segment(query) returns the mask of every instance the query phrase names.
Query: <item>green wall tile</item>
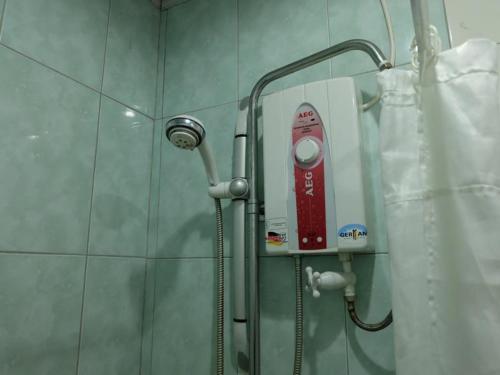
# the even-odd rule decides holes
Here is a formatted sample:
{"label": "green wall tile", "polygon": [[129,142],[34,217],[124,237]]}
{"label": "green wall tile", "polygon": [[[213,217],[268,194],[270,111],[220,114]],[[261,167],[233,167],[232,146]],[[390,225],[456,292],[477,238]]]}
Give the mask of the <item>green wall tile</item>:
{"label": "green wall tile", "polygon": [[150,177],[151,171],[151,156],[153,128],[153,121],[140,114],[109,99],[102,97],[99,136],[97,152],[96,166],[90,235],[90,253],[121,255],[133,255],[146,256],[146,246]]}
{"label": "green wall tile", "polygon": [[[295,276],[294,259],[290,257],[267,257],[260,259],[261,327],[261,370],[263,374],[283,375],[292,373],[294,357],[295,327]],[[346,340],[345,329],[345,310],[341,291],[324,291],[319,299],[313,298],[311,294],[304,291],[304,348],[303,375],[335,373],[341,375],[347,374]],[[341,271],[341,266],[336,257],[326,257],[303,257],[303,269],[309,265],[316,271]]]}
{"label": "green wall tile", "polygon": [[0,254],[0,299],[2,306],[0,310],[1,333],[0,348],[0,373],[11,375],[62,375],[75,374],[77,358],[85,259],[78,256]]}
{"label": "green wall tile", "polygon": [[[215,259],[193,259],[175,260],[157,260],[155,304],[154,317],[152,371],[152,375],[162,375],[167,371],[173,374],[211,374],[215,372]],[[236,371],[231,350],[231,311],[230,288],[225,288],[225,375],[235,375]],[[231,273],[229,266],[231,260],[225,260],[225,277],[227,286]]]}
{"label": "green wall tile", "polygon": [[148,1],[122,0],[111,0],[111,11],[110,15],[103,88],[103,92],[133,108],[153,117],[155,113],[155,103],[157,68],[158,61],[157,57],[158,47],[160,12]]}
{"label": "green wall tile", "polygon": [[82,334],[78,375],[138,375],[140,368],[141,344],[144,294],[145,260],[132,258],[104,257],[89,257],[88,261],[83,315]]}
{"label": "green wall tile", "polygon": [[203,108],[233,101],[237,99],[237,34],[236,0],[191,0],[167,11],[165,79],[164,114],[178,113]]}
{"label": "green wall tile", "polygon": [[15,53],[0,45],[0,112],[2,116],[0,123],[3,135],[0,140],[0,168],[2,175],[0,194],[3,198],[0,202],[0,249],[14,251],[33,251],[79,253],[86,252],[94,154],[97,127],[98,95],[89,89],[63,77],[56,73]]}
{"label": "green wall tile", "polygon": [[[159,219],[157,257],[210,257],[215,256],[215,221],[213,200],[208,195],[208,184],[202,161],[197,150],[190,152],[176,148],[167,139],[162,131],[160,195],[160,206]],[[201,120],[206,127],[207,133],[206,139],[213,147],[221,181],[231,179],[232,149],[235,122],[237,118],[237,103],[232,103],[197,112],[189,113]],[[225,229],[225,253],[229,254],[231,231],[231,215],[230,202],[226,199],[223,203],[223,210]]]}
{"label": "green wall tile", "polygon": [[[357,293],[356,302],[357,313],[362,320],[369,323],[381,321],[387,314],[391,308],[390,269],[389,256],[385,253],[375,255],[366,255],[354,256],[353,269],[357,276],[357,282],[356,289]],[[393,325],[379,332],[366,332],[357,327],[348,318],[348,341],[349,373],[357,375],[384,375],[395,374],[393,336]]]}
{"label": "green wall tile", "polygon": [[101,85],[105,48],[109,6],[109,0],[89,0],[85,1],[71,0],[28,0],[24,1],[8,1],[5,12],[5,19],[1,41],[11,47],[69,76],[98,90]]}
{"label": "green wall tile", "polygon": [[[328,19],[326,13],[326,2],[317,0],[258,0],[254,1],[239,1],[239,94],[240,98],[250,95],[251,89],[260,77],[271,70],[328,47],[329,43],[328,28]],[[328,63],[322,63],[278,82],[270,87],[271,91],[296,85],[301,83],[328,78],[330,74]]]}

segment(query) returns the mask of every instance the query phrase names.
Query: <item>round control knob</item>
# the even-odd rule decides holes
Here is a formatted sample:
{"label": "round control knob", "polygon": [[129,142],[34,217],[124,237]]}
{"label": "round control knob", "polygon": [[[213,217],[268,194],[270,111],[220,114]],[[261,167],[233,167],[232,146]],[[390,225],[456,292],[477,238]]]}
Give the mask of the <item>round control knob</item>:
{"label": "round control knob", "polygon": [[298,162],[304,164],[310,164],[317,160],[321,152],[320,146],[317,142],[310,138],[306,138],[299,141],[295,149],[295,156]]}

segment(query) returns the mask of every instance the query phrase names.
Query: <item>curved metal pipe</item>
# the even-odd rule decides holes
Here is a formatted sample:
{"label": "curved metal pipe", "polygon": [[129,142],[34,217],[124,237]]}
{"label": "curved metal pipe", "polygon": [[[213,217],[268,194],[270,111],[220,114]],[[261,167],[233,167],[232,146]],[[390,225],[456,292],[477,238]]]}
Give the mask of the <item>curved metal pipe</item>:
{"label": "curved metal pipe", "polygon": [[366,323],[361,320],[357,315],[354,301],[347,300],[346,302],[349,314],[352,321],[360,328],[366,331],[372,332],[376,332],[384,329],[388,327],[393,321],[392,310],[388,313],[386,317],[381,321],[376,323]]}
{"label": "curved metal pipe", "polygon": [[247,167],[249,187],[249,196],[247,202],[247,211],[248,217],[246,235],[248,236],[249,288],[249,341],[250,375],[260,375],[260,368],[259,301],[258,238],[259,201],[257,195],[257,146],[258,102],[265,87],[273,81],[336,56],[355,50],[365,52],[373,61],[380,70],[391,68],[392,66],[378,47],[370,41],[359,39],[353,39],[335,45],[272,71],[263,76],[254,86],[250,97],[247,121]]}

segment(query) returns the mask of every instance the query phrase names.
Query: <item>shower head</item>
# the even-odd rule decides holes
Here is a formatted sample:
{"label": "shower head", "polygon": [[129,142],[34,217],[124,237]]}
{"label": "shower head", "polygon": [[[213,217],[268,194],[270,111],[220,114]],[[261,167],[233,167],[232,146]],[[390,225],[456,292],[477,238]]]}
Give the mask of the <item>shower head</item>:
{"label": "shower head", "polygon": [[202,122],[196,118],[188,115],[180,115],[169,119],[166,124],[166,135],[170,142],[177,147],[187,150],[193,150],[198,147],[203,162],[210,186],[215,186],[219,184],[219,179],[215,161],[212,151],[206,139],[205,140],[206,134],[204,126]]}
{"label": "shower head", "polygon": [[203,142],[206,133],[202,122],[194,117],[186,115],[182,115],[171,118],[166,125],[166,135],[170,142],[174,144],[175,146],[183,149],[192,150],[197,147]]}

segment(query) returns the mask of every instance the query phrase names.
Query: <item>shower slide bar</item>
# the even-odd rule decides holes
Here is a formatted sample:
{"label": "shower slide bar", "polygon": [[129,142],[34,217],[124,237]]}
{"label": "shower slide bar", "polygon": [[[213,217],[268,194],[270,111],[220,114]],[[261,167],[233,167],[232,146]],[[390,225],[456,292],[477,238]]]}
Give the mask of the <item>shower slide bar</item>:
{"label": "shower slide bar", "polygon": [[428,1],[426,0],[411,0],[411,7],[414,27],[415,29],[415,36],[418,52],[418,57],[420,77],[422,76],[424,69],[432,55],[429,14]]}
{"label": "shower slide bar", "polygon": [[[237,354],[238,367],[243,361],[242,357],[247,356],[249,375],[260,375],[259,298],[259,279],[258,256],[259,233],[258,228],[260,211],[258,206],[261,202],[257,194],[258,183],[257,178],[257,128],[259,113],[258,103],[264,88],[273,81],[350,51],[361,51],[367,54],[373,61],[380,71],[393,67],[378,47],[370,41],[359,39],[353,39],[335,45],[265,74],[254,86],[250,97],[247,117],[246,128],[236,130],[234,148],[233,179],[248,179],[249,194],[243,199],[233,200],[233,255],[234,277],[235,343]],[[248,320],[245,305],[246,285],[245,268],[245,248],[248,259],[248,282],[249,286],[248,303]],[[248,353],[245,353],[247,323],[249,324]]]}

